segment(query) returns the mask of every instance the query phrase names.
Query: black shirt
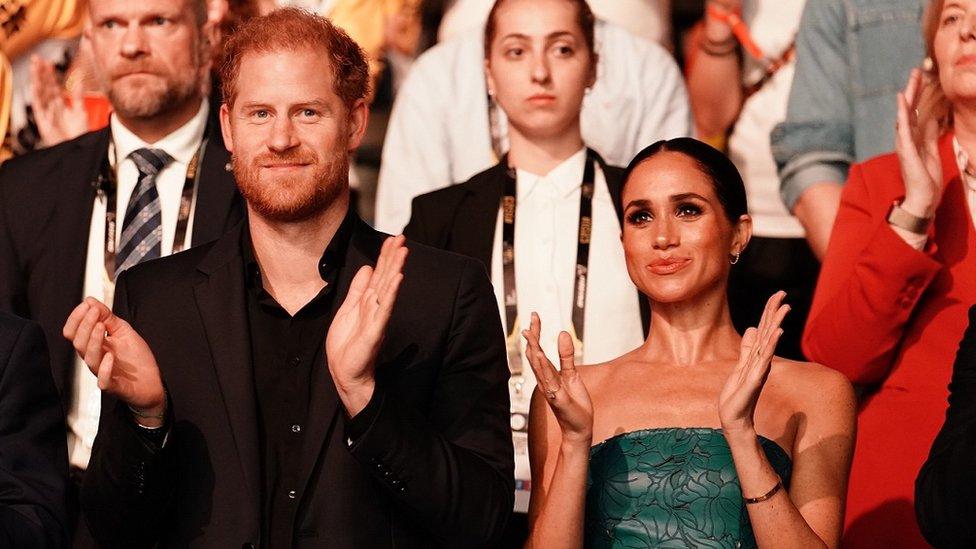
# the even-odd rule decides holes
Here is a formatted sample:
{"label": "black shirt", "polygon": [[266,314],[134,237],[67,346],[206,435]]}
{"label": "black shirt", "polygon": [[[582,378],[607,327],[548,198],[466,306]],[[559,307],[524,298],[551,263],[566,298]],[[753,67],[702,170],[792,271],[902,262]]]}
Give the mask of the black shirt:
{"label": "black shirt", "polygon": [[321,258],[318,270],[326,286],[293,316],[286,312],[263,287],[259,266],[254,254],[249,232],[245,229],[242,244],[246,278],[246,295],[256,399],[258,411],[263,480],[261,499],[262,503],[262,547],[291,547],[296,513],[299,502],[296,497],[306,472],[300,471],[300,459],[309,405],[312,376],[329,376],[324,348],[328,328],[340,304],[335,297],[335,285],[342,267],[356,217],[347,215]]}

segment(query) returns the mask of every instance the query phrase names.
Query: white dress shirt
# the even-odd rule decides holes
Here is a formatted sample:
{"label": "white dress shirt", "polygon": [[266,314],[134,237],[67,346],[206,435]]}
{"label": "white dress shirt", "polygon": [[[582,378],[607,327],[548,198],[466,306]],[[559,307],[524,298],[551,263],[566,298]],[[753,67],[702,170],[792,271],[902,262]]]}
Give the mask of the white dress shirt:
{"label": "white dress shirt", "polygon": [[[419,57],[397,95],[385,138],[377,191],[375,227],[392,235],[400,233],[410,218],[411,201],[416,196],[466,180],[498,163],[491,142],[483,58],[483,32],[473,32],[455,40],[437,45]],[[598,22],[596,29],[597,49],[600,54],[595,85],[584,100],[581,116],[582,139],[611,165],[626,166],[638,151],[658,140],[689,135],[691,119],[683,77],[671,55],[660,46],[635,37],[616,26]],[[498,109],[501,129],[507,126],[502,109]]]}
{"label": "white dress shirt", "polygon": [[[542,177],[517,169],[517,202],[515,232],[515,276],[518,301],[517,307],[520,329],[527,329],[531,312],[537,312],[541,320],[541,347],[558,368],[557,338],[560,330],[570,331],[572,320],[581,184],[587,154],[584,148]],[[601,363],[620,356],[643,344],[643,331],[637,291],[627,272],[620,236],[621,229],[602,169],[597,166],[594,183],[593,220],[585,307],[582,360],[584,364]],[[512,413],[528,416],[530,398],[537,382],[525,354],[525,340],[519,336],[525,382],[519,394],[510,383]],[[491,276],[503,324],[505,320],[502,251],[502,219],[500,211],[496,223],[491,270]],[[524,433],[514,433],[516,479],[530,480],[526,438]],[[526,512],[529,490],[518,490],[516,496],[516,511]]]}
{"label": "white dress shirt", "polygon": [[[162,257],[172,253],[181,198],[189,163],[199,148],[206,128],[209,106],[204,99],[197,114],[182,127],[152,145],[146,143],[120,123],[114,114],[111,119],[112,144],[109,148],[109,157],[114,166],[117,158],[117,188],[116,219],[123,220],[130,196],[136,187],[139,171],[128,155],[140,148],[162,149],[174,159],[155,177],[160,202],[163,237],[161,245]],[[96,378],[81,359],[76,356],[71,403],[67,416],[69,463],[84,470],[87,466],[98,425],[101,397]],[[100,195],[95,199],[90,227],[82,299],[91,295],[111,307],[115,284],[109,279],[104,267],[105,196]],[[185,248],[191,241],[196,201],[194,197],[185,237]],[[116,224],[116,243],[118,243],[123,228],[121,221]]]}

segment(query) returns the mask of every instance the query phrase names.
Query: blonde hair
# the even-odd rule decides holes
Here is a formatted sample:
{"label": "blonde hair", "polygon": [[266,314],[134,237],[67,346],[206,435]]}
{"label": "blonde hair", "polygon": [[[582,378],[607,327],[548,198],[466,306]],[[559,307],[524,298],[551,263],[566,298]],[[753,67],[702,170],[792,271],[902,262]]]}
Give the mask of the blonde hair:
{"label": "blonde hair", "polygon": [[953,124],[952,105],[946,96],[940,82],[938,62],[935,55],[935,39],[939,28],[942,10],[946,0],[931,0],[928,4],[922,22],[923,37],[927,56],[923,74],[923,81],[918,102],[918,116],[920,125],[924,126],[926,122],[934,119],[938,121],[940,130],[951,128]]}

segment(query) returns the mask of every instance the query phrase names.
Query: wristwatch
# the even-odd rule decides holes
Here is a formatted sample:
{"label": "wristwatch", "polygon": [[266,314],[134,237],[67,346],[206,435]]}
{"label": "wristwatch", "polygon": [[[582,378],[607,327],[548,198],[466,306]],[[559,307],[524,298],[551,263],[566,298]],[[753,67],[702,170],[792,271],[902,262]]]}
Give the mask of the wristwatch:
{"label": "wristwatch", "polygon": [[918,217],[908,212],[902,208],[900,202],[895,201],[892,206],[887,217],[887,221],[892,225],[918,235],[926,235],[933,218]]}

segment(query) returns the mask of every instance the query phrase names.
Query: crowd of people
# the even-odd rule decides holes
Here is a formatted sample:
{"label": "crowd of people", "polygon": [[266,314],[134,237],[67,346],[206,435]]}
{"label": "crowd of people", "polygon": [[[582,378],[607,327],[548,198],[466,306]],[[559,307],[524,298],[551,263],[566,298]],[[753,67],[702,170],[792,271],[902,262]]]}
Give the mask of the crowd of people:
{"label": "crowd of people", "polygon": [[[4,547],[848,547],[973,547],[976,539],[976,160],[976,0],[706,0],[690,28],[671,26],[680,0],[7,0],[0,3],[0,545]],[[378,131],[383,152],[374,178],[357,154]]]}

